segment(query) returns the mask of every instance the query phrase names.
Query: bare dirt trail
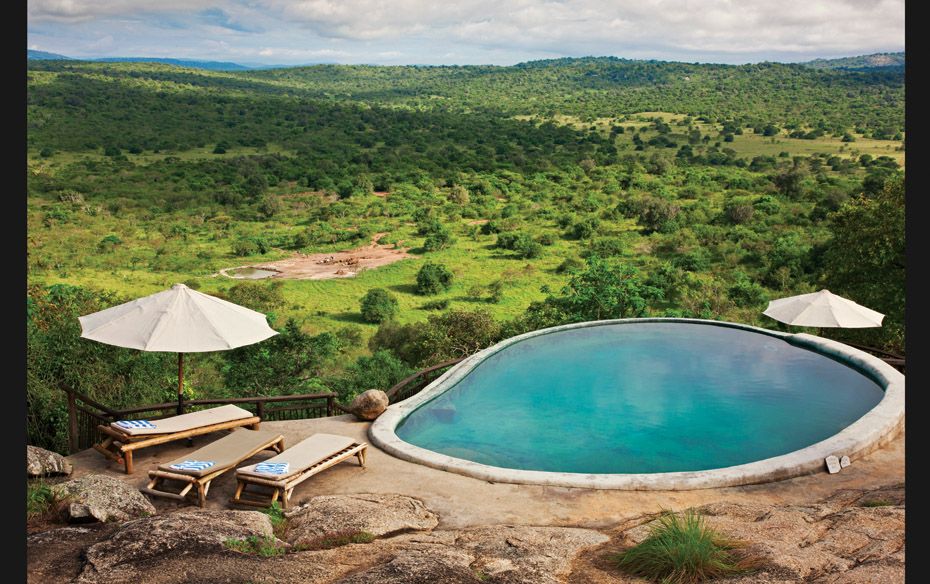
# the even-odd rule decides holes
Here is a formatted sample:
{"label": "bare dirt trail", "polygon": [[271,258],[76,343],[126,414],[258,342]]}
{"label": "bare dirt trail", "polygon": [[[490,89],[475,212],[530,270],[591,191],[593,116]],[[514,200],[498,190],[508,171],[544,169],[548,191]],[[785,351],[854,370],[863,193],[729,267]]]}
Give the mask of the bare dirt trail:
{"label": "bare dirt trail", "polygon": [[[270,278],[281,279],[309,279],[314,280],[353,277],[363,270],[381,267],[412,256],[407,253],[409,248],[379,243],[386,232],[374,234],[369,245],[350,250],[329,253],[309,254],[299,253],[292,257],[265,263],[253,264],[249,267],[277,272]],[[224,276],[229,269],[220,271]]]}

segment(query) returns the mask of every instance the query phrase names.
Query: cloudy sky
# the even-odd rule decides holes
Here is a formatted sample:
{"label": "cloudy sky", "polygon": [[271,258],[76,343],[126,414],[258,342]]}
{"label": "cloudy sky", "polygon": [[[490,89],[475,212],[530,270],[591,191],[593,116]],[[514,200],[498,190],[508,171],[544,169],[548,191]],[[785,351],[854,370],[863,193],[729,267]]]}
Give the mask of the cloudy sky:
{"label": "cloudy sky", "polygon": [[127,56],[168,57],[285,65],[321,62],[389,64],[509,64],[530,60],[568,56],[607,55],[632,58],[729,63],[802,60],[904,50],[904,0],[271,0],[28,0],[27,47],[76,57]]}

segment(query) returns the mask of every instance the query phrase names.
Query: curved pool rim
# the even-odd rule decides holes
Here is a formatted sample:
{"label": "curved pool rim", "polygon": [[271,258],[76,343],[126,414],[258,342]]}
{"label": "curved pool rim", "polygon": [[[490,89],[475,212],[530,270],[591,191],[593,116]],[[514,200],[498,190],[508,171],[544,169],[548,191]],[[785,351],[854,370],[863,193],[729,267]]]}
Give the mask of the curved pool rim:
{"label": "curved pool rim", "polygon": [[[829,455],[848,456],[852,462],[891,442],[903,428],[905,405],[905,376],[877,357],[839,342],[803,333],[791,334],[732,322],[682,318],[632,318],[585,322],[540,329],[507,339],[476,353],[451,368],[417,394],[403,401],[389,406],[370,426],[368,436],[376,446],[398,458],[438,469],[493,482],[601,489],[634,490],[685,490],[736,486],[775,481],[826,470],[825,459]],[[740,329],[779,338],[795,346],[813,351],[851,367],[875,381],[884,391],[883,399],[863,416],[833,436],[793,452],[740,465],[697,471],[625,474],[594,474],[513,469],[488,465],[454,457],[417,446],[400,439],[394,431],[406,417],[419,407],[454,386],[487,358],[511,345],[533,337],[584,327],[649,322],[702,324]]]}

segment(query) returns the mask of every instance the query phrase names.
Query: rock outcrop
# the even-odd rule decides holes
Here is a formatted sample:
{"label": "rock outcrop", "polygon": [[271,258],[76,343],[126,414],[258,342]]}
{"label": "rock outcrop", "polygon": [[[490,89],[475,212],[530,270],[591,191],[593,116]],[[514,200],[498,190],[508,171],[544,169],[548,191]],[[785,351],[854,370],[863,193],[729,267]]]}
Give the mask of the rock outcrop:
{"label": "rock outcrop", "polygon": [[384,391],[376,389],[370,389],[355,397],[348,408],[357,418],[368,421],[376,419],[389,406],[389,399],[387,395]]}
{"label": "rock outcrop", "polygon": [[340,581],[339,584],[425,584],[434,582],[469,583],[484,581],[512,584],[559,584],[569,572],[574,558],[582,549],[606,542],[609,537],[594,530],[563,527],[543,527],[498,525],[455,531],[438,531],[426,536],[417,538],[398,551],[391,561],[354,574]]}
{"label": "rock outcrop", "polygon": [[287,541],[292,544],[311,547],[328,537],[364,532],[380,537],[409,531],[432,530],[438,523],[438,517],[418,499],[402,495],[380,494],[318,496],[287,513]]}
{"label": "rock outcrop", "polygon": [[78,581],[87,583],[120,581],[133,582],[148,581],[147,572],[172,559],[190,558],[187,576],[194,582],[197,574],[205,575],[211,570],[210,563],[198,562],[197,557],[234,554],[224,543],[228,540],[246,540],[250,537],[274,539],[272,526],[268,515],[257,511],[208,511],[188,510],[126,522],[108,539],[90,546],[86,552],[87,563]]}
{"label": "rock outcrop", "polygon": [[73,469],[71,464],[60,454],[41,448],[34,446],[26,445],[26,457],[27,477],[34,477],[52,475],[70,475]]}
{"label": "rock outcrop", "polygon": [[68,520],[73,522],[106,521],[122,521],[156,514],[156,510],[150,501],[136,488],[115,478],[98,474],[90,474],[77,479],[54,485],[51,488],[57,500],[64,502],[63,512]]}
{"label": "rock outcrop", "polygon": [[[565,582],[642,583],[617,570],[612,555],[646,538],[656,513],[628,519],[607,532],[570,527],[494,525],[452,530],[437,529],[437,516],[416,499],[399,495],[341,495],[318,497],[291,512],[283,538],[294,543],[329,534],[366,531],[380,536],[370,543],[352,543],[329,549],[302,550],[300,545],[291,545],[287,554],[268,557],[231,550],[226,540],[261,539],[276,547],[289,545],[275,538],[268,515],[254,511],[184,510],[118,524],[96,524],[56,529],[27,537],[29,581],[47,583],[166,584],[227,582],[337,584],[421,584],[434,583],[554,584]],[[904,579],[904,490],[902,485],[879,489],[840,491],[826,500],[804,505],[740,504],[721,502],[697,508],[709,526],[731,538],[745,540],[762,567],[755,572],[726,580],[730,583],[898,583]]]}

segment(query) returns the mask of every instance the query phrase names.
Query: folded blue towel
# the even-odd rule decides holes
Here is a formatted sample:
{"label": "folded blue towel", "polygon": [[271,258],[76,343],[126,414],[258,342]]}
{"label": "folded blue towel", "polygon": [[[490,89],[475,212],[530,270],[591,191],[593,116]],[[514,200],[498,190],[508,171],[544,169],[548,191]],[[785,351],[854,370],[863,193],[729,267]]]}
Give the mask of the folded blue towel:
{"label": "folded blue towel", "polygon": [[124,420],[115,422],[115,426],[116,425],[122,428],[130,429],[145,428],[156,428],[156,425],[146,420]]}
{"label": "folded blue towel", "polygon": [[288,472],[289,464],[288,462],[280,463],[271,463],[263,462],[257,464],[254,469],[254,472],[266,474],[280,475]]}
{"label": "folded blue towel", "polygon": [[178,470],[185,470],[200,471],[210,467],[216,464],[212,461],[206,461],[186,460],[181,463],[170,465],[170,468]]}

